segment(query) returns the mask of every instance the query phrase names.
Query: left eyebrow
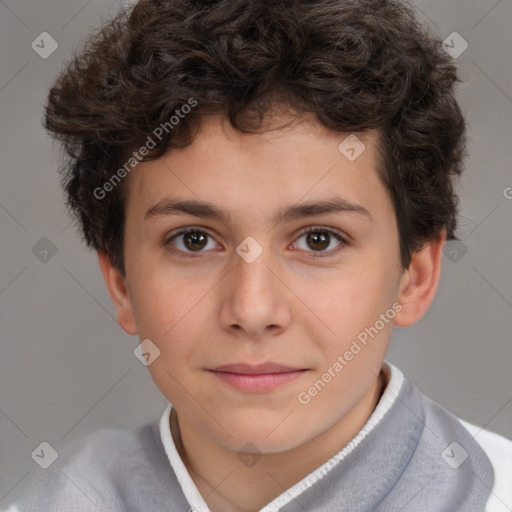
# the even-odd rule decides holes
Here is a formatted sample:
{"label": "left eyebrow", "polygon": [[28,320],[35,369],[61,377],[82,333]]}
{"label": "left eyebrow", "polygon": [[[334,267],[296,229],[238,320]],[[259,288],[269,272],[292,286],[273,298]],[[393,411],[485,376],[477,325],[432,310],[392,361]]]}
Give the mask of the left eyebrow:
{"label": "left eyebrow", "polygon": [[373,220],[371,214],[366,208],[361,205],[349,202],[348,200],[338,197],[335,197],[324,200],[316,201],[289,206],[281,210],[274,216],[273,221],[276,224],[282,221],[289,221],[304,217],[322,215],[336,213],[353,213],[365,216],[371,223]]}
{"label": "left eyebrow", "polygon": [[[338,197],[334,197],[324,200],[303,203],[286,207],[280,210],[273,216],[272,220],[274,224],[284,221],[289,221],[301,218],[336,213],[353,213],[365,216],[371,223],[373,220],[369,211],[361,205],[349,202],[348,200]],[[144,220],[159,216],[186,214],[201,218],[209,218],[221,221],[227,224],[231,222],[231,215],[214,204],[202,201],[190,200],[180,200],[167,197],[152,206],[145,212]]]}

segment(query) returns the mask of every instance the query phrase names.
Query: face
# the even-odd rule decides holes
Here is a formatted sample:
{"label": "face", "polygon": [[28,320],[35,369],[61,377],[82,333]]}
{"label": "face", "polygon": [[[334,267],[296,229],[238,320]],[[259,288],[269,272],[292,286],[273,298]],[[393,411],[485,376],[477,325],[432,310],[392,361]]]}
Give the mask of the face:
{"label": "face", "polygon": [[[333,133],[309,119],[283,130],[248,136],[231,129],[220,115],[205,119],[197,136],[189,147],[169,152],[160,159],[138,165],[129,176],[125,233],[126,296],[117,316],[125,331],[151,341],[161,353],[148,367],[155,384],[187,422],[222,445],[236,451],[248,441],[267,453],[288,450],[308,441],[339,421],[368,393],[379,372],[398,311],[396,304],[402,282],[397,224],[390,196],[378,177],[375,133],[358,134],[366,149],[352,162],[337,148],[348,134]],[[255,368],[267,362],[297,370],[285,373],[282,368]],[[218,370],[225,365],[250,365],[254,374],[241,366]]]}

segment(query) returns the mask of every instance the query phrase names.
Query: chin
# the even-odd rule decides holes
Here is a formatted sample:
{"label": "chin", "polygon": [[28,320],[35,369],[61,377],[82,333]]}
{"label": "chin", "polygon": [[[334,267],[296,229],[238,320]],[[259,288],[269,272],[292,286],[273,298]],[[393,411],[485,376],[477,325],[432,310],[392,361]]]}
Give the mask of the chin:
{"label": "chin", "polygon": [[307,431],[299,425],[295,426],[289,425],[285,426],[281,419],[270,422],[255,422],[247,421],[239,422],[235,425],[231,426],[227,423],[223,423],[225,427],[233,436],[223,435],[222,439],[218,439],[218,442],[233,451],[245,451],[249,452],[267,454],[284,452],[292,449],[308,441],[311,437]]}

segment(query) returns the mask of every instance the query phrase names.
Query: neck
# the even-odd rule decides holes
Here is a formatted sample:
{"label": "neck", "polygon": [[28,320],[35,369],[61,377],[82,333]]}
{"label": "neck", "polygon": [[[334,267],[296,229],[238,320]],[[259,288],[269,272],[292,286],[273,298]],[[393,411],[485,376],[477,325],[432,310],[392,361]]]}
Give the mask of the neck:
{"label": "neck", "polygon": [[346,446],[362,428],[374,410],[387,384],[385,374],[381,371],[374,385],[357,405],[339,421],[319,435],[298,447],[281,453],[263,454],[256,465],[234,472],[233,468],[240,466],[238,459],[239,454],[220,445],[196,429],[184,419],[178,416],[173,407],[171,414],[171,432],[181,458],[200,493],[212,512],[256,512],[328,460]]}

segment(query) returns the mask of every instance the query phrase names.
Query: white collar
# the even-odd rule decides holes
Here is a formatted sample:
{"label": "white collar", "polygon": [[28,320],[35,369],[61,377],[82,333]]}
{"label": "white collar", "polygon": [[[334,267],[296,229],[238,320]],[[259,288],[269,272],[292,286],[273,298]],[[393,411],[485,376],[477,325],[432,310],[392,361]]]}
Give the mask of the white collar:
{"label": "white collar", "polygon": [[[379,423],[395,401],[405,377],[399,368],[384,360],[382,370],[387,373],[388,383],[375,409],[362,428],[354,438],[340,451],[323,464],[313,471],[262,508],[259,512],[277,512],[323,477],[359,445],[372,429]],[[186,499],[189,503],[192,511],[197,512],[211,512],[188,472],[178,452],[171,433],[170,424],[170,415],[173,405],[169,402],[160,420],[159,429],[165,451]]]}

